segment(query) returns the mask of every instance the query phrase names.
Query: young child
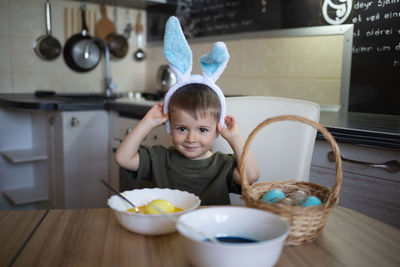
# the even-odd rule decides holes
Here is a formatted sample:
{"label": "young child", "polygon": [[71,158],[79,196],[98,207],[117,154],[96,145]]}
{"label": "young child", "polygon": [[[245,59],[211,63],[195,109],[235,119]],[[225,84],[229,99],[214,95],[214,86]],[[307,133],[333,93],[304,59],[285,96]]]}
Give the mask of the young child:
{"label": "young child", "polygon": [[[177,189],[193,193],[200,197],[203,205],[230,204],[229,193],[240,193],[240,187],[241,181],[238,169],[245,139],[240,135],[235,118],[231,115],[225,116],[225,99],[219,87],[214,84],[225,67],[229,57],[225,44],[219,42],[215,44],[212,52],[202,57],[201,62],[203,70],[203,76],[197,75],[190,75],[191,69],[191,51],[182,33],[179,23],[175,17],[171,17],[167,23],[164,45],[164,50],[167,60],[177,76],[178,83],[170,88],[163,103],[159,103],[152,107],[121,144],[115,155],[116,162],[122,167],[132,172],[133,178],[151,180],[155,187]],[[162,146],[142,147],[139,145],[150,131],[164,123],[172,138],[173,146],[168,149]],[[228,142],[235,154],[227,155],[219,152],[213,153],[210,150],[219,134]],[[259,171],[254,157],[249,153],[246,160],[246,173],[251,184],[259,178]],[[212,71],[206,67],[211,66]]]}

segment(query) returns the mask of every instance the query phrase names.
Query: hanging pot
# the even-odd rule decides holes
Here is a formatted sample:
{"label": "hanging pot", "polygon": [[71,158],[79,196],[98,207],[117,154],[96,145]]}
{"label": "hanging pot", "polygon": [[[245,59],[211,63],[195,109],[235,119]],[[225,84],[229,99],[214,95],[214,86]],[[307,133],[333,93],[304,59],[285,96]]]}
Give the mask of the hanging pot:
{"label": "hanging pot", "polygon": [[81,4],[82,29],[81,33],[76,34],[70,37],[67,41],[64,47],[64,59],[67,65],[73,70],[79,72],[87,72],[95,68],[99,64],[101,57],[101,50],[97,42],[89,42],[92,38],[88,33],[86,22],[86,4]]}
{"label": "hanging pot", "polygon": [[59,41],[55,38],[52,36],[51,19],[51,9],[50,2],[47,0],[45,4],[45,8],[46,30],[46,35],[41,36],[37,38],[34,44],[34,50],[37,55],[42,59],[47,60],[53,60],[57,58],[61,53],[61,45]]}
{"label": "hanging pot", "polygon": [[129,48],[128,43],[126,39],[123,35],[112,33],[106,37],[106,41],[109,47],[112,57],[115,58],[120,59],[125,57],[127,53]]}
{"label": "hanging pot", "polygon": [[117,14],[117,10],[118,9],[114,8],[114,23],[116,31],[107,35],[105,41],[107,42],[112,58],[120,59],[126,56],[129,47],[128,42],[124,35],[118,34],[117,31],[118,31],[117,24],[118,18]]}

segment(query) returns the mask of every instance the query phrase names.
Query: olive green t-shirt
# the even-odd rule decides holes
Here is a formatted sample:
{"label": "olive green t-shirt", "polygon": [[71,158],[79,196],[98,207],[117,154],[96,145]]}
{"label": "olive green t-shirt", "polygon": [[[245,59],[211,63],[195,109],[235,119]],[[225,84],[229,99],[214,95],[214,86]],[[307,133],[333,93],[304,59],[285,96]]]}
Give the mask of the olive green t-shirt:
{"label": "olive green t-shirt", "polygon": [[132,173],[133,178],[138,179],[150,180],[155,188],[168,188],[186,191],[197,195],[201,200],[201,205],[219,205],[230,204],[229,195],[230,192],[240,194],[241,188],[233,182],[233,171],[236,166],[235,156],[232,154],[225,154],[218,152],[214,153],[211,157],[199,160],[192,160],[184,157],[173,147],[167,148],[160,146],[155,146],[151,147],[141,147],[139,150],[140,157],[138,170]]}

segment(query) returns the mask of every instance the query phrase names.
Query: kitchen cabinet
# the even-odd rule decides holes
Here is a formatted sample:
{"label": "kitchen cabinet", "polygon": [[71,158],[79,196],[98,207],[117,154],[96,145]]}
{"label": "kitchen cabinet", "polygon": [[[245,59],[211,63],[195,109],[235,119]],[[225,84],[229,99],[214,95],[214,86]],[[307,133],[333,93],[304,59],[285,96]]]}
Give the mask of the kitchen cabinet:
{"label": "kitchen cabinet", "polygon": [[[384,169],[341,161],[343,164],[343,177],[340,195],[339,205],[355,210],[394,226],[400,229],[400,172],[391,173]],[[332,187],[335,177],[335,163],[329,161],[327,156],[331,149],[328,143],[324,141],[317,141],[315,145],[309,181]],[[349,144],[339,143],[340,152],[343,157],[354,160],[373,163],[384,163],[391,160],[400,161],[400,151],[396,150],[388,150]]]}
{"label": "kitchen cabinet", "polygon": [[50,136],[49,137],[50,155],[49,155],[52,172],[51,178],[49,181],[50,203],[52,208],[93,208],[106,207],[106,202],[108,195],[107,189],[98,181],[98,177],[108,180],[108,173],[109,135],[108,131],[109,123],[109,117],[107,112],[103,110],[91,110],[89,111],[71,111],[53,112],[49,119]]}
{"label": "kitchen cabinet", "polygon": [[2,126],[2,130],[0,134],[0,150],[1,154],[0,163],[1,190],[3,195],[8,201],[0,199],[0,205],[1,209],[19,209],[17,208],[32,209],[35,205],[31,204],[41,202],[42,208],[48,198],[48,177],[49,175],[47,138],[48,134],[47,122],[48,118],[46,112],[29,112],[24,110],[8,109],[0,109],[0,119]]}
{"label": "kitchen cabinet", "polygon": [[[8,202],[1,200],[0,205],[2,209],[35,208],[31,203],[47,201],[46,206],[53,208],[88,208],[105,207],[108,193],[102,184],[97,181],[100,176],[106,180],[108,176],[109,138],[108,130],[109,120],[108,112],[101,110],[77,111],[41,111],[5,109],[1,109],[0,118],[3,125],[7,125],[0,135],[0,151],[2,156],[0,161],[1,191]],[[27,204],[31,204],[28,208]]]}

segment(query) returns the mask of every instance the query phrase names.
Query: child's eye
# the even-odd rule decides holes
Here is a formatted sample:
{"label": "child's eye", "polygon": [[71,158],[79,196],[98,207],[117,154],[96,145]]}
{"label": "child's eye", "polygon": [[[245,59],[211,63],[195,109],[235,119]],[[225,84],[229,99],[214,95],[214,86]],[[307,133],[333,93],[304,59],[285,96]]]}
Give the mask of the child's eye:
{"label": "child's eye", "polygon": [[182,132],[186,131],[186,127],[177,127],[177,130]]}
{"label": "child's eye", "polygon": [[203,133],[207,133],[208,131],[208,129],[204,128],[200,128],[200,132]]}

